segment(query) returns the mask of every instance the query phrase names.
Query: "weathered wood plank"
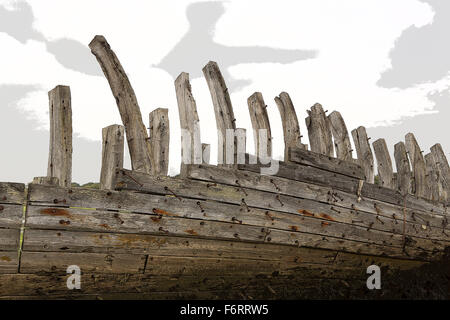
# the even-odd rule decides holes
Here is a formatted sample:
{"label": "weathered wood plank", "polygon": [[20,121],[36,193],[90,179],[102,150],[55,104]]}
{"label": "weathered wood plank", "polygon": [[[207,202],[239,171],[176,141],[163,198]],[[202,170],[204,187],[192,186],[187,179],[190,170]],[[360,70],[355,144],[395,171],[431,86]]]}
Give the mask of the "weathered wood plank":
{"label": "weathered wood plank", "polygon": [[289,148],[289,161],[292,162],[314,167],[320,169],[349,176],[352,177],[363,180],[365,179],[365,175],[364,170],[360,165],[354,162],[347,161],[334,158],[310,151],[297,148]]}
{"label": "weathered wood plank", "polygon": [[146,259],[146,255],[116,254],[79,253],[47,252],[22,252],[20,270],[21,273],[38,273],[43,272],[66,273],[67,268],[72,265],[78,265],[82,272],[111,273],[142,273],[144,269]]}
{"label": "weathered wood plank", "polygon": [[22,205],[1,204],[0,207],[0,227],[5,228],[20,228],[22,224],[23,209]]}
{"label": "weathered wood plank", "polygon": [[18,271],[18,252],[16,251],[0,251],[0,274],[17,273]]}
{"label": "weathered wood plank", "polygon": [[352,130],[352,135],[354,142],[357,154],[358,160],[365,171],[365,177],[366,177],[365,181],[369,183],[374,183],[374,159],[365,127],[361,126],[356,129]]}
{"label": "weathered wood plank", "polygon": [[202,143],[202,163],[205,164],[209,164],[210,162],[210,144]]}
{"label": "weathered wood plank", "polygon": [[183,163],[190,164],[202,164],[202,154],[200,154],[200,146],[201,140],[198,114],[195,100],[193,96],[188,73],[182,72],[175,81],[175,85],[180,121],[180,127],[182,131],[182,147],[181,154]]}
{"label": "weathered wood plank", "polygon": [[430,153],[424,156],[426,167],[426,178],[427,186],[429,190],[427,192],[430,196],[430,200],[435,201],[439,201],[440,199],[440,190],[442,190],[439,185],[440,184],[438,171],[436,163],[435,163],[433,155]]}
{"label": "weathered wood plank", "polygon": [[381,186],[388,188],[393,189],[395,188],[394,181],[394,176],[391,158],[387,146],[385,139],[379,139],[373,142],[373,147],[377,163],[378,174],[380,178],[380,182]]}
{"label": "weathered wood plank", "polygon": [[307,149],[306,145],[301,143],[301,135],[298,120],[293,103],[288,93],[283,92],[277,97],[275,97],[275,101],[277,105],[281,118],[283,129],[284,140],[285,146],[285,150],[284,161],[288,161],[288,151],[290,147],[294,148]]}
{"label": "weathered wood plank", "polygon": [[260,92],[256,92],[247,99],[247,101],[254,135],[255,151],[255,155],[261,158],[272,158],[272,138],[269,118],[266,110],[267,106],[264,101],[262,94]]}
{"label": "weathered wood plank", "polygon": [[225,81],[219,68],[216,62],[211,61],[202,69],[209,88],[214,108],[215,115],[218,134],[219,135],[218,152],[218,163],[223,164],[227,163],[226,159],[236,159],[231,163],[236,164],[237,140],[234,139],[233,147],[234,151],[229,150],[230,155],[227,154],[227,145],[226,141],[227,134],[227,130],[236,130],[236,123],[230,96]]}
{"label": "weathered wood plank", "polygon": [[450,168],[446,157],[441,145],[440,144],[436,144],[431,147],[431,152],[433,156],[435,162],[437,166],[440,184],[442,187],[440,197],[440,201],[446,202],[446,201],[450,200]]}
{"label": "weathered wood plank", "polygon": [[154,175],[161,175],[165,176],[168,174],[169,156],[170,130],[168,112],[168,108],[159,108],[152,111],[149,115],[150,131],[149,137],[152,150],[153,162],[155,164],[154,171]]}
{"label": "weathered wood plank", "polygon": [[32,183],[37,184],[41,184],[58,186],[59,184],[59,178],[55,177],[34,177]]}
{"label": "weathered wood plank", "polygon": [[394,145],[394,156],[396,164],[397,172],[397,190],[403,195],[405,195],[412,192],[411,187],[411,181],[412,175],[409,161],[405,145],[402,141]]}
{"label": "weathered wood plank", "polygon": [[138,171],[148,173],[152,173],[153,167],[151,149],[146,128],[143,122],[141,113],[136,96],[129,80],[119,60],[116,55],[112,50],[106,39],[102,36],[95,36],[89,45],[90,49],[97,59],[108,81],[117,104],[126,132],[127,140],[130,153],[132,169]]}
{"label": "weathered wood plank", "polygon": [[13,251],[17,253],[18,247],[19,249],[20,235],[20,230],[16,229],[6,229],[0,228],[0,251]]}
{"label": "weathered wood plank", "polygon": [[49,99],[50,131],[49,155],[47,175],[49,177],[55,177],[59,179],[59,185],[65,187],[70,186],[72,177],[72,118],[71,97],[70,88],[67,86],[57,86],[48,93]]}
{"label": "weathered wood plank", "polygon": [[337,111],[333,111],[328,117],[330,123],[332,134],[334,138],[334,143],[336,151],[336,158],[346,161],[353,161],[352,152],[353,152],[346,124],[341,114]]}
{"label": "weathered wood plank", "polygon": [[430,199],[430,196],[428,192],[428,188],[426,180],[426,167],[424,158],[421,150],[418,144],[416,139],[412,133],[408,133],[405,137],[405,142],[406,148],[408,152],[411,163],[413,175],[413,180],[414,192],[416,196],[426,199]]}
{"label": "weathered wood plank", "polygon": [[0,203],[5,204],[23,204],[23,203],[25,199],[25,184],[20,183],[0,182]]}
{"label": "weathered wood plank", "polygon": [[331,127],[329,120],[326,116],[325,112],[320,104],[316,103],[315,105],[311,107],[311,110],[307,110],[309,116],[305,120],[308,131],[309,138],[311,151],[332,157],[334,156],[334,150],[332,138]]}
{"label": "weathered wood plank", "polygon": [[114,189],[113,181],[116,170],[123,168],[124,154],[124,127],[120,125],[112,125],[102,129],[102,164],[100,178],[100,188],[103,189],[110,190]]}

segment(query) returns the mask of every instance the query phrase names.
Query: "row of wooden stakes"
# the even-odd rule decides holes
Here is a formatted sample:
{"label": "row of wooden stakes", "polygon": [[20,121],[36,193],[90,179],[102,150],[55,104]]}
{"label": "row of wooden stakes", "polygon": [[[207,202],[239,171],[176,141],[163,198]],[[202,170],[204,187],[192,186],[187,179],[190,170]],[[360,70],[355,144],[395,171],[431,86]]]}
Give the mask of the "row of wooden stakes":
{"label": "row of wooden stakes", "polygon": [[[402,194],[409,193],[428,200],[447,202],[450,192],[450,170],[447,160],[440,144],[434,145],[429,153],[424,156],[413,134],[408,132],[404,142],[396,143],[394,155],[397,172],[393,171],[393,164],[385,140],[381,139],[374,141],[372,145],[377,163],[378,180],[374,172],[374,157],[365,128],[361,126],[351,132],[356,150],[357,159],[353,159],[350,138],[344,119],[339,112],[335,111],[327,115],[320,104],[316,104],[308,110],[308,116],[305,120],[309,138],[309,151],[336,158],[343,161],[358,162],[364,169],[366,182],[372,183],[376,182],[385,187],[398,190]],[[149,116],[149,135],[143,122],[141,112],[134,91],[126,74],[117,57],[103,36],[95,36],[89,46],[99,63],[109,83],[121,116],[123,125],[113,125],[103,129],[102,169],[100,182],[102,189],[114,189],[112,183],[116,168],[123,168],[124,136],[126,134],[133,170],[156,175],[168,175],[169,145],[170,136],[168,110],[161,108],[152,111]],[[70,87],[59,86],[49,92],[50,106],[50,152],[47,178],[36,178],[35,182],[57,184],[66,187],[71,185],[72,130],[71,116]],[[224,79],[216,62],[210,62],[202,69],[212,97],[218,133],[225,137],[227,130],[246,130],[236,128],[234,113],[229,93]],[[193,146],[201,140],[199,130],[199,119],[195,100],[193,96],[188,74],[182,72],[175,81],[175,85],[181,129],[189,133],[190,141],[181,142]],[[294,106],[288,93],[283,92],[275,99],[282,121],[285,146],[285,161],[288,161],[288,148],[300,148],[308,151],[308,145],[302,143],[300,128]],[[272,139],[270,123],[262,93],[256,92],[247,99],[253,131],[266,130],[267,134],[265,141],[259,141],[259,136],[255,134],[255,150],[257,155],[262,146],[270,158],[272,154]],[[202,144],[203,162],[209,162],[209,145]],[[227,149],[222,143],[223,150],[219,150],[219,154],[226,156]],[[190,164],[195,162],[193,153]]]}

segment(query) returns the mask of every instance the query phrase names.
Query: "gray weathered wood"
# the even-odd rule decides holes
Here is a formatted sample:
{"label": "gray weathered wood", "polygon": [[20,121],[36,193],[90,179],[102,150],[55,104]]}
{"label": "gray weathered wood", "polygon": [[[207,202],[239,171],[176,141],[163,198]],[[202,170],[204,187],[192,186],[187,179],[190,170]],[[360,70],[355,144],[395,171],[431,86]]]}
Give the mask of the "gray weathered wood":
{"label": "gray weathered wood", "polygon": [[346,175],[357,178],[363,180],[365,179],[365,175],[364,170],[360,165],[351,161],[347,161],[329,157],[325,155],[302,149],[296,148],[290,148],[289,155],[289,161],[318,168],[329,171]]}
{"label": "gray weathered wood", "polygon": [[168,174],[169,156],[170,130],[169,120],[168,113],[168,109],[164,108],[159,108],[152,111],[149,115],[149,122],[150,126],[149,128],[150,132],[149,137],[152,150],[153,161],[151,162],[155,164],[154,171],[153,171],[155,175],[163,175],[163,176]]}
{"label": "gray weathered wood", "polygon": [[437,166],[434,160],[432,153],[429,153],[424,156],[426,167],[426,175],[427,187],[429,188],[428,193],[430,196],[430,200],[435,201],[439,201],[440,199],[440,184],[438,171]]}
{"label": "gray weathered wood", "polygon": [[108,81],[115,99],[125,128],[129,151],[130,151],[131,163],[133,170],[148,173],[152,173],[153,167],[150,144],[149,144],[147,131],[142,119],[141,113],[136,96],[129,80],[119,60],[104,37],[96,35],[89,45],[90,49],[97,59]]}
{"label": "gray weathered wood", "polygon": [[356,129],[352,130],[352,135],[354,142],[357,154],[358,160],[361,165],[364,169],[366,178],[365,181],[374,184],[374,159],[372,151],[370,146],[365,127],[361,126]]}
{"label": "gray weathered wood", "polygon": [[441,186],[440,201],[446,202],[446,201],[450,200],[450,168],[446,157],[441,145],[440,144],[436,144],[431,147],[431,152],[433,156],[437,169],[439,177],[440,184]]}
{"label": "gray weathered wood", "polygon": [[301,143],[301,135],[298,120],[293,103],[288,93],[283,92],[277,97],[275,97],[275,101],[277,105],[280,115],[282,123],[285,147],[284,161],[288,161],[289,148],[294,148],[307,149],[306,145]]}
{"label": "gray weathered wood", "polygon": [[120,125],[112,125],[102,129],[102,164],[100,178],[100,188],[110,190],[114,189],[113,182],[116,170],[123,168],[124,154],[124,127]]}
{"label": "gray weathered wood", "polygon": [[202,163],[205,164],[209,164],[210,162],[210,144],[202,143]]}
{"label": "gray weathered wood", "polygon": [[183,163],[200,164],[202,160],[200,152],[200,146],[201,140],[198,114],[195,100],[193,96],[188,73],[182,72],[175,81],[175,85],[180,121],[180,127],[182,131],[182,147],[181,154]]}
{"label": "gray weathered wood", "polygon": [[25,184],[19,183],[4,182],[0,182],[0,203],[15,204],[23,204],[23,203],[25,199]]}
{"label": "gray weathered wood", "polygon": [[428,188],[426,178],[426,167],[424,158],[421,150],[418,144],[416,139],[412,133],[408,133],[405,137],[405,143],[411,163],[413,176],[413,180],[414,192],[416,196],[427,199],[430,199],[429,189]]}
{"label": "gray weathered wood", "polygon": [[347,161],[353,161],[352,153],[353,151],[352,149],[348,131],[344,120],[341,114],[337,111],[333,111],[328,117],[330,123],[332,134],[334,138],[334,143],[336,151],[336,158]]}
{"label": "gray weathered wood", "polygon": [[71,97],[70,88],[67,86],[57,86],[48,93],[49,99],[50,132],[49,155],[47,177],[55,177],[59,179],[60,186],[67,187],[71,186],[72,172],[72,120]]}
{"label": "gray weathered wood", "polygon": [[18,272],[18,255],[17,251],[1,251],[0,249],[0,274],[13,274]]}
{"label": "gray weathered wood", "polygon": [[410,193],[412,193],[411,186],[411,180],[412,176],[410,164],[406,150],[404,142],[400,142],[394,145],[394,156],[396,164],[397,174],[397,190],[403,195]]}
{"label": "gray weathered wood", "polygon": [[309,116],[305,120],[308,131],[308,133],[311,151],[322,154],[332,157],[334,156],[334,150],[332,138],[331,127],[330,123],[321,105],[317,103],[311,107],[311,110],[307,110]]}
{"label": "gray weathered wood", "polygon": [[388,148],[385,139],[379,139],[373,142],[373,147],[377,163],[378,174],[380,178],[380,184],[386,188],[395,189],[394,181],[394,177],[392,163]]}
{"label": "gray weathered wood", "polygon": [[34,177],[32,183],[34,184],[38,184],[53,185],[58,186],[59,184],[59,179],[56,177]]}
{"label": "gray weathered wood", "polygon": [[[262,94],[260,92],[256,92],[248,98],[247,101],[248,106],[253,130],[255,147],[255,154],[259,157],[272,157],[272,138],[269,118],[266,110],[267,106],[264,101]],[[265,137],[266,141],[263,140]]]}
{"label": "gray weathered wood", "polygon": [[229,93],[225,81],[219,68],[216,62],[211,61],[202,69],[209,88],[214,108],[218,135],[222,135],[219,137],[218,150],[218,164],[226,164],[226,159],[236,159],[231,163],[236,164],[237,140],[233,139],[234,152],[228,151],[232,154],[227,155],[227,145],[226,140],[227,134],[227,130],[236,130],[236,123]]}
{"label": "gray weathered wood", "polygon": [[5,228],[20,228],[22,224],[23,211],[23,207],[22,205],[10,204],[0,204],[0,227]]}

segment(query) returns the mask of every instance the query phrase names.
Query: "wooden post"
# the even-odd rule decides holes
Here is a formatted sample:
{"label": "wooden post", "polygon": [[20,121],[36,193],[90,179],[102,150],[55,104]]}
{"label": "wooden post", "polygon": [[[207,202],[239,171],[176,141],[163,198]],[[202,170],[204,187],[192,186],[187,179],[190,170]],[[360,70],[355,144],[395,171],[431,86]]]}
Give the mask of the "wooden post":
{"label": "wooden post", "polygon": [[132,170],[148,173],[153,173],[152,164],[151,148],[148,139],[147,131],[142,119],[141,112],[134,91],[124,70],[117,57],[106,40],[103,36],[95,36],[89,46],[92,52],[96,57],[108,81],[115,99],[125,128],[131,160]]}
{"label": "wooden post", "polygon": [[397,172],[397,188],[399,192],[403,195],[410,193],[412,193],[411,186],[411,181],[412,175],[409,161],[405,145],[402,141],[394,145],[394,156],[396,164]]}
{"label": "wooden post", "polygon": [[[260,156],[271,158],[272,156],[272,139],[271,132],[270,123],[267,112],[267,106],[264,101],[262,94],[260,92],[256,92],[249,97],[247,101],[252,125],[253,129],[255,148],[255,153],[257,157],[262,157]],[[264,137],[268,139],[264,142],[261,138]],[[261,133],[265,131],[265,135]]]}
{"label": "wooden post", "polygon": [[417,141],[412,133],[408,133],[405,137],[405,143],[409,156],[411,162],[414,181],[414,185],[415,195],[429,200],[430,196],[428,190],[426,178],[426,170],[425,161],[421,150],[417,142]]}
{"label": "wooden post", "polygon": [[328,117],[331,126],[332,132],[334,139],[334,143],[336,150],[336,158],[347,161],[353,161],[351,144],[347,128],[344,120],[340,113],[334,110]]}
{"label": "wooden post", "polygon": [[373,142],[373,146],[377,163],[378,174],[379,174],[381,185],[388,188],[393,189],[395,188],[394,181],[394,176],[391,158],[389,153],[385,139],[379,139]]}
{"label": "wooden post", "polygon": [[366,181],[373,184],[374,182],[374,159],[372,151],[370,146],[365,127],[361,126],[356,129],[352,130],[352,135],[357,153],[358,160],[360,164],[365,170]]}
{"label": "wooden post", "polygon": [[49,99],[50,131],[49,158],[47,176],[58,178],[60,187],[71,187],[72,171],[72,120],[71,97],[70,87],[66,86],[57,86],[48,93]]}
{"label": "wooden post", "polygon": [[236,128],[235,119],[232,105],[227,86],[216,62],[211,61],[202,69],[209,88],[214,108],[218,133],[222,136],[222,141],[220,136],[218,145],[220,149],[218,153],[218,160],[219,164],[224,164],[231,161],[226,161],[226,159],[234,158],[233,164],[236,164],[237,140],[234,139],[234,155],[227,155],[226,151],[227,147],[226,139],[227,135],[227,130],[235,130]]}
{"label": "wooden post", "polygon": [[428,194],[430,195],[430,200],[435,201],[439,201],[440,199],[440,195],[442,192],[442,188],[440,188],[439,174],[438,173],[437,166],[434,160],[432,153],[429,153],[424,156],[426,168],[426,178],[428,190]]}
{"label": "wooden post", "polygon": [[180,128],[185,132],[182,132],[182,139],[181,158],[183,162],[194,164],[198,164],[202,163],[202,160],[199,147],[201,142],[200,134],[199,119],[195,100],[193,96],[188,73],[182,72],[175,81],[175,85],[180,121]]}
{"label": "wooden post", "polygon": [[441,145],[437,144],[431,147],[431,153],[432,153],[438,174],[442,192],[441,190],[440,199],[442,201],[448,201],[450,198],[450,169],[449,164],[446,157]]}
{"label": "wooden post", "polygon": [[205,164],[209,164],[210,162],[210,144],[202,143],[202,163]]}
{"label": "wooden post", "polygon": [[32,184],[50,185],[55,186],[59,186],[59,179],[56,177],[34,177]]}
{"label": "wooden post", "polygon": [[289,161],[289,148],[294,148],[307,149],[307,146],[301,143],[301,137],[300,129],[297,116],[291,99],[288,93],[282,92],[279,96],[274,99],[277,105],[281,118],[283,129],[285,148],[284,159],[285,163]]}
{"label": "wooden post", "polygon": [[102,129],[102,163],[100,179],[100,188],[104,190],[115,190],[114,181],[116,170],[123,168],[124,154],[124,127],[120,125],[115,124]]}
{"label": "wooden post", "polygon": [[311,151],[322,154],[332,157],[334,156],[334,151],[332,139],[331,127],[328,119],[325,114],[324,110],[320,104],[316,103],[316,104],[310,108],[312,109],[307,111],[309,116],[305,120],[308,131],[310,145]]}
{"label": "wooden post", "polygon": [[165,176],[168,174],[169,154],[170,130],[168,112],[168,108],[159,108],[152,111],[149,115],[149,135],[150,143],[152,150],[153,161],[151,162],[155,164],[154,170],[154,174],[160,176]]}

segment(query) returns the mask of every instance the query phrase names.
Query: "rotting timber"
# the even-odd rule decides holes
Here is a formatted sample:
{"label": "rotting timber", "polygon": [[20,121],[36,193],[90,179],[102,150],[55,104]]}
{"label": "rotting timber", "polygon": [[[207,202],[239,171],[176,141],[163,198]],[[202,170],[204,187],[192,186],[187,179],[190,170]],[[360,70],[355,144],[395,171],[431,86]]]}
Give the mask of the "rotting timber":
{"label": "rotting timber", "polygon": [[[180,178],[167,176],[169,125],[166,109],[157,109],[150,116],[150,134],[146,131],[135,95],[123,68],[105,38],[96,36],[90,46],[109,82],[124,124],[103,128],[101,190],[66,186],[71,180],[71,104],[69,87],[58,86],[52,91],[50,105],[52,118],[48,177],[36,177],[32,184],[0,183],[0,299],[195,299],[404,298],[448,298],[450,230],[447,207],[450,188],[450,169],[441,146],[437,144],[424,157],[414,136],[409,133],[395,148],[396,173],[384,140],[375,141],[373,153],[364,126],[351,131],[358,159],[353,159],[349,134],[343,118],[337,111],[327,115],[320,104],[313,105],[306,119],[310,148],[301,142],[300,127],[291,97],[284,92],[275,98],[282,119],[285,147],[284,160],[274,175],[261,175],[264,164],[209,165],[209,152],[182,154],[183,159],[196,164],[182,164]],[[182,144],[192,148],[200,143],[199,120],[188,74],[182,73],[175,83],[181,127],[190,133],[182,137]],[[210,89],[219,132],[236,128],[231,101],[225,82],[216,63],[211,62],[203,69]],[[247,101],[254,131],[266,129],[268,140],[255,135],[256,150],[272,151],[270,123],[262,93],[254,93]],[[367,267],[374,264],[382,269],[382,289],[370,291],[366,288]],[[82,269],[81,290],[68,290],[66,269],[72,265]],[[133,170],[123,169],[124,133],[130,149]],[[377,164],[380,184],[373,184],[375,159]],[[209,150],[209,145],[201,144],[201,150]],[[225,147],[222,152],[225,158],[228,151]]]}

